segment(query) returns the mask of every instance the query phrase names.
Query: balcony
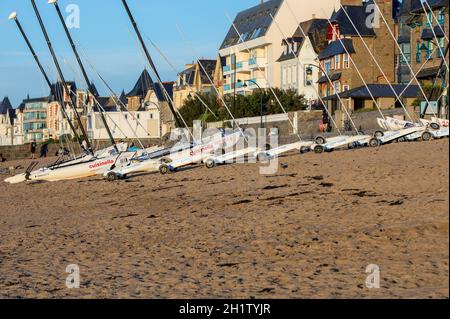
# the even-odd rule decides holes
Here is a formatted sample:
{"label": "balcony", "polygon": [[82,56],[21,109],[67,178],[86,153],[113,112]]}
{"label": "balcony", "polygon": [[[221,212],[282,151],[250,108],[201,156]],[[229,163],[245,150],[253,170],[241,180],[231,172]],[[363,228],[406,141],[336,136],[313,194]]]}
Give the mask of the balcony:
{"label": "balcony", "polygon": [[225,75],[229,75],[234,73],[234,72],[238,73],[243,72],[250,72],[249,68],[249,64],[248,61],[241,61],[236,63],[236,69],[235,71],[232,65],[228,65],[223,67],[223,74]]}
{"label": "balcony", "polygon": [[254,57],[249,59],[248,64],[250,69],[263,69],[266,67],[267,63],[267,59],[263,57]]}

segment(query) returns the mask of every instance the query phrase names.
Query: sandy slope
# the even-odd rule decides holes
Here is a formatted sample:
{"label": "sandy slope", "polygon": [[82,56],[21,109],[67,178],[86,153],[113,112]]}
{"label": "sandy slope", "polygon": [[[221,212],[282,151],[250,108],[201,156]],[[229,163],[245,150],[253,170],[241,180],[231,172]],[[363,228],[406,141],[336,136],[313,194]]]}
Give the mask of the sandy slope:
{"label": "sandy slope", "polygon": [[[257,164],[236,165],[208,170],[202,167],[164,176],[153,174],[113,183],[96,178],[66,182],[11,185],[0,182],[0,297],[68,297],[159,298],[248,297],[281,298],[359,297],[448,298],[449,219],[448,200],[448,140],[425,143],[404,143],[369,149],[322,154],[290,155],[280,159],[286,168],[280,168],[276,175],[261,176]],[[365,269],[368,264],[378,264],[381,270],[381,289],[370,290],[365,287]],[[81,289],[70,290],[65,287],[66,265],[79,264],[81,272]],[[4,168],[18,163],[7,163],[0,166]]]}

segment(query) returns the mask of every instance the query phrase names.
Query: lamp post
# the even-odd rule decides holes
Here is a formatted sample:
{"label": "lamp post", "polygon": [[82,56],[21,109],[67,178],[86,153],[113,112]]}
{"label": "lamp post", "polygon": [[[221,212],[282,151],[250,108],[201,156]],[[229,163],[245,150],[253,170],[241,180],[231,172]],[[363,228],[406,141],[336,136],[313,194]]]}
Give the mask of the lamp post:
{"label": "lamp post", "polygon": [[[263,91],[256,81],[252,80],[246,80],[243,85],[244,88],[246,88],[249,86],[245,83],[248,82],[250,82],[257,86],[260,91],[260,128],[263,128],[264,126],[263,119],[264,115],[263,96]],[[241,80],[238,80],[238,82],[241,82]]]}

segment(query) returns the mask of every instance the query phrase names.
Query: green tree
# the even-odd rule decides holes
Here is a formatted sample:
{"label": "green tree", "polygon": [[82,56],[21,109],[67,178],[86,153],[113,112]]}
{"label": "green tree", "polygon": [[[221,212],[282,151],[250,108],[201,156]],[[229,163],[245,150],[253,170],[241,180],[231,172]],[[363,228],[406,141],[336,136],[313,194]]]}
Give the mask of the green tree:
{"label": "green tree", "polygon": [[[232,94],[225,96],[224,99],[231,112],[235,118],[252,117],[260,116],[261,97],[262,98],[263,110],[264,115],[278,114],[283,113],[283,110],[270,90],[254,90],[251,95],[237,95],[235,101]],[[214,113],[214,115],[209,111],[207,111],[205,107],[198,97],[191,97],[186,100],[184,106],[180,109],[180,113],[186,121],[187,125],[192,126],[194,120],[201,120],[205,122],[228,120],[232,119],[223,103],[215,95],[209,94],[199,94],[202,99]],[[284,91],[277,89],[273,89],[276,95],[287,112],[303,110],[307,109],[307,102],[303,95],[299,95],[295,90],[290,90]]]}

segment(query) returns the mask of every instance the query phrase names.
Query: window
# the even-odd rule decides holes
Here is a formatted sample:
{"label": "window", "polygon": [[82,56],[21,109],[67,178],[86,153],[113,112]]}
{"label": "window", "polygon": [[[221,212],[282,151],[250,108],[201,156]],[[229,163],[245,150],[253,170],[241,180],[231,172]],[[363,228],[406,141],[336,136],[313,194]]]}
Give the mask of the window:
{"label": "window", "polygon": [[431,23],[433,20],[433,14],[432,12],[428,12],[427,15],[426,22],[427,20],[426,25],[429,29],[431,27]]}
{"label": "window", "polygon": [[350,62],[349,56],[346,52],[343,56],[343,68],[347,69],[351,68],[350,67],[349,61]]}
{"label": "window", "polygon": [[427,41],[426,48],[426,59],[429,60],[433,59],[433,54],[432,56],[434,46],[432,42],[433,41]]}
{"label": "window", "polygon": [[343,85],[343,92],[348,91],[350,89],[349,85]]}
{"label": "window", "polygon": [[308,66],[305,67],[305,86],[311,86],[313,83],[313,67],[308,65]]}
{"label": "window", "polygon": [[416,62],[419,63],[421,62],[421,50],[420,52],[421,47],[421,43],[419,42],[417,42],[416,53]]}
{"label": "window", "polygon": [[324,68],[326,73],[329,74],[331,70],[331,61],[332,60],[328,59],[326,60],[325,61],[325,66]]}
{"label": "window", "polygon": [[441,9],[438,15],[438,23],[443,26],[445,23],[445,8],[444,8],[442,9]]}
{"label": "window", "polygon": [[340,55],[336,55],[334,59],[335,63],[335,70],[339,70],[340,68]]}
{"label": "window", "polygon": [[340,92],[340,82],[338,81],[337,81],[333,82],[334,95],[335,94],[341,93]]}
{"label": "window", "polygon": [[287,83],[287,73],[286,66],[283,66],[282,73],[282,81],[283,85],[286,85]]}
{"label": "window", "polygon": [[399,57],[400,65],[404,65],[411,62],[411,47],[409,43],[403,43],[405,44],[401,44],[401,49],[403,53],[404,54],[400,54]]}
{"label": "window", "polygon": [[441,51],[443,54],[445,51],[445,47],[444,38],[439,38],[438,40],[438,44],[440,48],[440,51],[438,48],[437,53],[437,57],[440,58],[442,57]]}
{"label": "window", "polygon": [[290,67],[288,67],[287,74],[287,83],[288,85],[292,83],[292,68]]}

